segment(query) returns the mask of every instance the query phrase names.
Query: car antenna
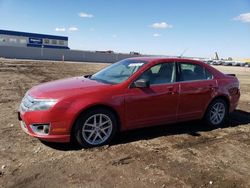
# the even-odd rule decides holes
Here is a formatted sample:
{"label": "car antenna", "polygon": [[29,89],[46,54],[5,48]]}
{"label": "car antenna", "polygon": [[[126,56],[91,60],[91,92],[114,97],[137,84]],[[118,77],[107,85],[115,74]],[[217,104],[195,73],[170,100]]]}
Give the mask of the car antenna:
{"label": "car antenna", "polygon": [[187,49],[188,48],[184,49],[182,53],[180,54],[179,58],[182,58],[184,54],[187,50]]}

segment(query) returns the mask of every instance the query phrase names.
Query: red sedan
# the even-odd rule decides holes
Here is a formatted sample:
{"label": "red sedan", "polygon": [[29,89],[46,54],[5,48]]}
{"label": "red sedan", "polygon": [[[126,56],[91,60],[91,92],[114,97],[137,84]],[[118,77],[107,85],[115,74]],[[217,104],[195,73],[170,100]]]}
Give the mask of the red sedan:
{"label": "red sedan", "polygon": [[111,65],[93,75],[84,76],[65,79],[41,84],[30,89],[24,97],[20,105],[19,118],[23,130],[30,135],[46,141],[57,142],[68,142],[73,138],[77,140],[82,147],[90,147],[103,145],[108,143],[118,131],[133,129],[177,122],[200,119],[205,119],[210,126],[221,127],[227,117],[236,107],[238,103],[240,95],[238,79],[233,75],[225,75],[209,65],[199,61],[179,58],[146,58],[134,58],[126,59]]}

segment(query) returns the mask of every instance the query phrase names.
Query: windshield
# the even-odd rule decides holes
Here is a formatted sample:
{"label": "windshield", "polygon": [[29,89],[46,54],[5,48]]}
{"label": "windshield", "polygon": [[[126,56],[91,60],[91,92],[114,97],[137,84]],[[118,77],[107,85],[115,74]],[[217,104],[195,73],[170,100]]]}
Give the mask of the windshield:
{"label": "windshield", "polygon": [[90,77],[90,79],[106,83],[115,84],[121,83],[122,82],[126,80],[132,75],[140,69],[143,65],[147,63],[146,61],[138,60],[126,59],[128,60],[123,60],[113,64],[98,72]]}

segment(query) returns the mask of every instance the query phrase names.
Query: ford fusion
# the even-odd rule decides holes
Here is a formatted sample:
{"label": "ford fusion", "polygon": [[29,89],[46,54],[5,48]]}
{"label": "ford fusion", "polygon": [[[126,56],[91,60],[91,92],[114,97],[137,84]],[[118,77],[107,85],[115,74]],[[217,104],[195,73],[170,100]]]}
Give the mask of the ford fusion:
{"label": "ford fusion", "polygon": [[71,78],[54,81],[41,84],[32,88],[27,92],[22,100],[19,110],[18,115],[22,129],[28,134],[41,140],[52,142],[69,142],[73,139],[77,141],[82,147],[93,147],[103,145],[109,143],[118,131],[122,131],[139,128],[191,120],[203,119],[210,125],[216,127],[222,127],[227,117],[236,107],[238,103],[240,95],[238,79],[233,74],[227,75],[220,72],[211,66],[199,61],[180,58],[175,58],[141,57],[126,59],[115,63],[92,75]]}

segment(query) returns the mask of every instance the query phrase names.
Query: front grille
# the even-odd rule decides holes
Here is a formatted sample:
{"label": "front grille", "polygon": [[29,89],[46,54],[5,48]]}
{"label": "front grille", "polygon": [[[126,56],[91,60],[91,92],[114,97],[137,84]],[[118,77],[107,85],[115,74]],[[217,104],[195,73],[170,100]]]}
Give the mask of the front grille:
{"label": "front grille", "polygon": [[35,101],[34,100],[30,95],[26,94],[22,100],[21,105],[20,104],[21,111],[25,112],[28,111],[29,108],[33,105]]}

